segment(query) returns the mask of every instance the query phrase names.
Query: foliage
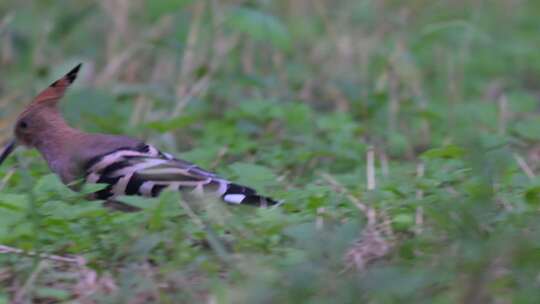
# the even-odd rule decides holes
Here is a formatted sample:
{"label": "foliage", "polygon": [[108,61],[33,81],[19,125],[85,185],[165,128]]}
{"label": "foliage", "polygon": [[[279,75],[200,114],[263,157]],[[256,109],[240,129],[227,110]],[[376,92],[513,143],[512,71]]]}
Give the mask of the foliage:
{"label": "foliage", "polygon": [[[0,244],[24,250],[27,254],[0,254],[0,302],[49,303],[90,300],[99,303],[177,303],[181,302],[252,303],[537,303],[540,298],[538,277],[540,266],[540,179],[535,175],[540,153],[535,145],[540,127],[538,112],[540,61],[537,14],[540,5],[533,1],[331,1],[144,1],[35,1],[0,2],[0,124],[2,140],[11,136],[11,123],[34,94],[80,61],[85,62],[81,77],[63,100],[64,111],[71,124],[89,131],[127,134],[144,138],[165,150],[286,202],[277,208],[261,209],[228,206],[211,200],[192,205],[173,192],[151,200],[129,197],[123,200],[144,209],[136,213],[114,212],[93,201],[87,201],[84,194],[96,190],[86,187],[82,193],[71,192],[50,172],[36,151],[20,150],[0,167]],[[79,262],[65,263],[33,255],[27,252],[79,257]],[[380,245],[384,254],[366,256]]]}

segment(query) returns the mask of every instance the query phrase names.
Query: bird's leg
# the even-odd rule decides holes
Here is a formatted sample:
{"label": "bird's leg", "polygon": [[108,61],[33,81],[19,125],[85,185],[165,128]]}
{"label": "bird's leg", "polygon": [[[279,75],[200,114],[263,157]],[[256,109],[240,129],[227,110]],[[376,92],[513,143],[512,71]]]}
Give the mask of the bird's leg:
{"label": "bird's leg", "polygon": [[[130,205],[117,200],[112,199],[108,199],[103,202],[103,206],[110,209],[115,211],[128,212],[135,212],[143,210],[141,208]],[[86,200],[90,201],[94,201],[98,199],[95,197],[95,193],[91,193],[86,195],[85,196]],[[71,187],[72,185],[67,185]]]}
{"label": "bird's leg", "polygon": [[130,205],[116,200],[106,200],[102,205],[106,207],[116,211],[127,212],[137,212],[142,210],[141,208]]}

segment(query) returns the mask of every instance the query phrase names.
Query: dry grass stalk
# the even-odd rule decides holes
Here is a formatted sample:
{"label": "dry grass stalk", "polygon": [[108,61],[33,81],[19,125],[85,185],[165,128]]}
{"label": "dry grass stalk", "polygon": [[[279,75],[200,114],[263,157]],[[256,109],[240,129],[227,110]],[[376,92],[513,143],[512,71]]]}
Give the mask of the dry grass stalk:
{"label": "dry grass stalk", "polygon": [[[362,232],[360,237],[347,252],[345,256],[345,260],[349,269],[353,267],[360,271],[364,271],[369,264],[387,255],[391,250],[393,238],[393,233],[390,224],[390,220],[385,214],[381,212],[380,221],[374,208],[370,207],[364,212],[368,220],[367,224]],[[367,153],[367,162],[366,166],[367,182],[367,189],[371,191],[375,189],[376,185],[375,176],[375,148],[369,147]]]}
{"label": "dry grass stalk", "polygon": [[511,116],[508,105],[508,99],[506,95],[502,94],[498,99],[499,116],[498,127],[498,132],[501,136],[502,135],[506,134],[507,126]]}
{"label": "dry grass stalk", "polygon": [[229,261],[229,255],[225,247],[214,232],[211,227],[204,222],[193,210],[187,202],[181,199],[180,201],[180,205],[185,212],[188,216],[201,230],[206,232],[206,238],[209,245],[216,254],[219,259],[226,265]]}
{"label": "dry grass stalk", "polygon": [[7,14],[0,20],[0,35],[2,35],[4,31],[8,26],[14,19],[15,15],[15,13],[11,12]]}
{"label": "dry grass stalk", "polygon": [[330,83],[327,87],[327,92],[332,101],[334,101],[336,106],[337,110],[343,112],[348,112],[350,109],[350,103],[344,94],[340,91],[338,87]]}
{"label": "dry grass stalk", "polygon": [[107,38],[107,48],[106,52],[108,61],[110,62],[121,48],[120,46],[124,44],[128,40],[130,27],[129,20],[133,0],[104,0],[99,2],[102,5],[104,13],[108,15],[112,25],[111,29]]}
{"label": "dry grass stalk", "polygon": [[[178,80],[178,85],[176,89],[176,96],[180,98],[186,96],[190,90],[189,85],[193,72],[197,68],[196,55],[196,47],[200,32],[201,22],[206,6],[206,1],[199,1],[194,4],[193,14],[190,25],[190,29],[188,33],[186,44],[183,55],[179,79]],[[179,108],[178,104],[175,108]]]}
{"label": "dry grass stalk", "polygon": [[388,177],[389,175],[389,164],[388,157],[384,151],[382,150],[379,151],[379,156],[381,168],[381,173],[383,177]]}
{"label": "dry grass stalk", "polygon": [[215,158],[209,167],[212,170],[217,168],[223,160],[227,154],[229,150],[229,148],[228,146],[224,146],[220,148]]}
{"label": "dry grass stalk", "polygon": [[[418,206],[416,209],[415,220],[415,233],[418,234],[422,233],[423,228],[424,218],[423,214],[424,214],[422,206]],[[417,166],[417,178],[420,178],[419,179],[423,177],[425,173],[425,167],[424,163],[419,163]],[[417,189],[416,192],[416,197],[419,201],[423,198],[424,194],[422,189]]]}
{"label": "dry grass stalk", "polygon": [[346,253],[345,258],[347,269],[355,268],[359,271],[364,271],[368,265],[385,256],[389,253],[392,247],[392,243],[381,233],[377,226],[367,226],[362,232],[361,236]]}
{"label": "dry grass stalk", "polygon": [[144,95],[140,95],[136,97],[133,111],[129,121],[129,125],[131,126],[135,126],[139,125],[143,120],[144,122],[144,116],[148,109],[147,108],[148,100]]}
{"label": "dry grass stalk", "polygon": [[56,255],[47,254],[43,253],[39,253],[32,251],[27,251],[17,248],[4,245],[0,245],[0,254],[12,254],[28,256],[33,257],[37,257],[42,259],[46,259],[66,263],[76,263],[77,265],[78,261],[76,257],[68,257]]}
{"label": "dry grass stalk", "polygon": [[367,190],[374,190],[376,186],[375,167],[375,150],[373,146],[370,146],[367,151],[366,158],[366,164],[367,186]]}
{"label": "dry grass stalk", "polygon": [[178,116],[187,104],[196,96],[200,95],[208,89],[211,79],[221,64],[228,53],[238,41],[238,36],[236,35],[232,37],[216,37],[214,47],[216,51],[210,63],[209,69],[207,73],[190,86],[183,84],[180,87],[177,91],[177,97],[178,101],[174,110],[171,116]]}
{"label": "dry grass stalk", "polygon": [[104,85],[112,81],[122,68],[140,51],[147,47],[148,41],[157,39],[165,35],[172,26],[173,19],[170,15],[166,15],[161,18],[150,28],[141,35],[138,39],[134,39],[131,43],[124,47],[122,51],[113,56],[108,62],[103,71],[96,76],[95,83],[98,86]]}
{"label": "dry grass stalk", "polygon": [[[14,62],[15,56],[16,55],[13,47],[13,43],[11,35],[10,36],[8,28],[10,24],[14,19],[15,13],[7,13],[0,21],[0,64],[4,65],[8,65]],[[7,32],[9,34],[3,34]]]}
{"label": "dry grass stalk", "polygon": [[397,75],[393,65],[391,65],[387,72],[388,82],[389,107],[388,112],[388,132],[395,132],[398,124],[398,117],[400,109],[400,104],[399,87],[400,83],[399,80],[399,76]]}
{"label": "dry grass stalk", "polygon": [[253,42],[248,40],[248,41],[244,42],[243,45],[242,51],[241,62],[242,68],[244,73],[248,75],[253,74],[255,73],[254,62],[254,44]]}
{"label": "dry grass stalk", "polygon": [[340,183],[334,177],[327,173],[318,173],[326,181],[338,192],[346,196],[350,202],[354,204],[362,213],[367,218],[367,223],[362,232],[360,237],[349,249],[344,257],[347,269],[355,268],[359,271],[365,270],[368,265],[377,260],[387,255],[390,251],[393,245],[393,234],[389,218],[381,212],[377,215],[376,210],[362,202],[360,199],[353,195]]}
{"label": "dry grass stalk", "polygon": [[317,231],[318,230],[322,230],[324,227],[324,218],[323,216],[325,212],[325,208],[324,207],[321,207],[317,208],[316,226]]}
{"label": "dry grass stalk", "polygon": [[29,257],[38,257],[40,261],[37,266],[23,285],[15,289],[12,299],[12,303],[25,303],[31,300],[29,295],[39,276],[43,274],[42,276],[46,281],[47,273],[61,271],[77,274],[75,276],[76,281],[71,285],[67,286],[63,285],[58,287],[66,289],[81,303],[96,303],[89,297],[98,292],[103,292],[108,293],[118,289],[113,279],[109,276],[105,274],[100,276],[92,269],[87,267],[87,263],[83,256],[65,256],[27,251],[17,248],[4,245],[0,245],[0,254],[11,254]]}
{"label": "dry grass stalk", "polygon": [[[196,3],[194,16],[192,21],[187,44],[182,61],[182,65],[181,76],[176,91],[177,102],[171,116],[174,117],[179,115],[187,104],[196,96],[202,95],[208,88],[213,77],[232,48],[238,43],[239,35],[235,34],[228,36],[224,35],[221,29],[223,15],[220,14],[220,9],[217,1],[211,1],[214,19],[213,24],[214,35],[213,44],[209,47],[213,51],[210,58],[196,59],[196,43],[199,38],[199,29],[205,6],[204,2],[200,1]],[[193,72],[198,66],[198,62],[209,62],[206,74],[193,82]]]}
{"label": "dry grass stalk", "polygon": [[176,91],[177,96],[182,96],[186,94],[188,90],[188,83],[193,72],[197,68],[196,55],[196,45],[199,38],[199,32],[200,30],[202,17],[206,6],[206,1],[199,1],[194,4],[193,15],[191,20],[190,29],[187,38],[186,45],[182,59],[182,62],[179,79],[179,84]]}
{"label": "dry grass stalk", "polygon": [[320,176],[334,188],[334,190],[346,196],[349,201],[351,202],[365,215],[368,220],[368,223],[371,218],[367,216],[369,207],[365,204],[358,198],[353,195],[338,181],[331,175],[327,173],[319,173],[319,177]]}
{"label": "dry grass stalk", "polygon": [[12,303],[24,303],[29,301],[29,295],[30,291],[35,284],[37,278],[44,270],[47,266],[46,261],[42,260],[37,265],[34,270],[25,282],[21,288],[16,291],[14,297],[13,295]]}
{"label": "dry grass stalk", "polygon": [[527,176],[531,180],[535,178],[535,174],[531,168],[529,166],[523,157],[522,157],[516,153],[514,153],[513,156],[517,163],[521,169]]}

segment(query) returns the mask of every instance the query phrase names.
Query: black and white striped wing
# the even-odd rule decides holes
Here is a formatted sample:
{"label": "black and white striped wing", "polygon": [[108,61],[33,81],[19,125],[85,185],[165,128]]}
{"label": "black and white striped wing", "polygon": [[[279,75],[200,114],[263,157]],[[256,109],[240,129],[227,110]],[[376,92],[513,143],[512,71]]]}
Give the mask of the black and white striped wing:
{"label": "black and white striped wing", "polygon": [[259,206],[266,206],[278,203],[270,198],[260,196],[251,188],[235,184],[223,179],[212,173],[204,170],[191,163],[175,158],[169,154],[163,153],[149,145],[142,145],[136,148],[122,148],[95,158],[87,164],[86,175],[86,183],[100,183],[109,184],[106,188],[95,193],[97,199],[109,199],[122,195],[139,195],[149,197],[156,197],[165,189],[198,195],[211,194],[221,198],[226,202],[232,204],[247,204]]}

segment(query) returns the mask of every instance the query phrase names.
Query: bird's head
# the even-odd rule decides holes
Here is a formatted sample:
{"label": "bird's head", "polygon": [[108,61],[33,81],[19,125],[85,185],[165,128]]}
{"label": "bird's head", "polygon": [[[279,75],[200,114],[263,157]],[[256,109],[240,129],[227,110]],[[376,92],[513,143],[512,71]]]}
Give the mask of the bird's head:
{"label": "bird's head", "polygon": [[34,98],[34,99],[18,117],[15,123],[14,130],[14,137],[4,148],[0,156],[0,165],[18,145],[22,145],[30,147],[35,147],[37,143],[43,135],[43,132],[47,132],[48,127],[55,124],[56,120],[61,120],[62,118],[56,114],[58,101],[63,97],[66,90],[76,78],[82,64],[79,64],[64,76],[53,83]]}

